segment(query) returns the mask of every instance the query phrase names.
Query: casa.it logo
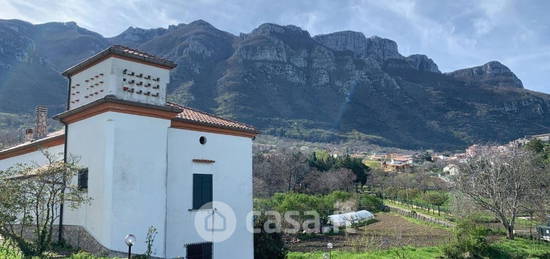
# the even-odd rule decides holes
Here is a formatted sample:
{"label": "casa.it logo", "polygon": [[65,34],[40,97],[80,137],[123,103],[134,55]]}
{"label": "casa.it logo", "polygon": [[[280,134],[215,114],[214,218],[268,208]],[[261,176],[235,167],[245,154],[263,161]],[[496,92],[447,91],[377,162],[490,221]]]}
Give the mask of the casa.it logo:
{"label": "casa.it logo", "polygon": [[211,242],[221,242],[227,240],[234,232],[236,228],[236,217],[233,209],[225,203],[217,201],[213,201],[213,202],[203,205],[200,209],[196,211],[194,220],[196,232],[206,241]]}

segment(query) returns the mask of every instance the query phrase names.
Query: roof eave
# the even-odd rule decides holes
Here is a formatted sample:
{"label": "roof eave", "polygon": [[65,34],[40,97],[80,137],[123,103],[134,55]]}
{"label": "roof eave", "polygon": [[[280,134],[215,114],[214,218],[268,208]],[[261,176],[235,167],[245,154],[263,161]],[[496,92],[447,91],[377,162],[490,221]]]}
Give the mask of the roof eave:
{"label": "roof eave", "polygon": [[[0,151],[0,160],[27,153],[35,151],[43,147],[44,148],[60,145],[64,144],[64,133],[62,134],[50,136],[30,142],[25,143],[6,149]],[[25,151],[29,149],[33,149],[27,152]]]}
{"label": "roof eave", "polygon": [[118,56],[128,58],[139,61],[163,67],[167,69],[171,69],[176,68],[177,64],[168,60],[164,61],[160,61],[145,57],[138,56],[129,54],[112,47],[110,47],[92,56],[87,58],[75,65],[69,68],[62,73],[62,75],[68,77],[73,75],[96,63],[97,63],[111,56]]}
{"label": "roof eave", "polygon": [[182,110],[172,106],[165,105],[163,106],[143,103],[131,101],[120,99],[113,95],[107,95],[107,96],[87,104],[71,110],[55,115],[53,119],[63,122],[65,118],[66,118],[72,115],[77,114],[88,109],[102,104],[109,103],[121,104],[125,105],[138,107],[150,109],[159,110],[166,112],[173,113],[174,118],[177,114],[182,112]]}
{"label": "roof eave", "polygon": [[183,118],[175,118],[171,121],[178,122],[182,122],[199,126],[201,126],[220,129],[224,130],[228,130],[237,132],[241,132],[247,135],[254,136],[254,137],[262,132],[254,128],[246,129],[245,128],[233,127],[225,126],[217,124],[204,122],[194,121],[196,120],[191,120]]}

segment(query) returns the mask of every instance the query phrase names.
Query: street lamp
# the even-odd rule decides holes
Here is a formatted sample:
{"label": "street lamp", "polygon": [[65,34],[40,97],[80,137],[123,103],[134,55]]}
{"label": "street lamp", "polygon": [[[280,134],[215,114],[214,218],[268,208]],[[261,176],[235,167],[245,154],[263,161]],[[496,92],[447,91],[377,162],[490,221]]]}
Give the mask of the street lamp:
{"label": "street lamp", "polygon": [[131,259],[131,248],[135,243],[136,239],[134,235],[132,234],[128,234],[125,238],[124,240],[126,244],[128,247],[128,259]]}
{"label": "street lamp", "polygon": [[331,259],[331,251],[333,248],[333,244],[329,242],[328,244],[327,242],[327,247],[329,251],[329,259]]}

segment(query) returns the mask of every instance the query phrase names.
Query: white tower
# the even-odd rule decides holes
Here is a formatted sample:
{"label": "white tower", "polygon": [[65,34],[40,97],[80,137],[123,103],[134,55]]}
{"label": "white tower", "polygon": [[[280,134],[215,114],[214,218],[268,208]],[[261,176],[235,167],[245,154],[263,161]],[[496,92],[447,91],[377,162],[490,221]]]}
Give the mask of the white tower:
{"label": "white tower", "polygon": [[[113,46],[68,69],[63,74],[69,78],[69,110],[55,117],[66,125],[66,149],[69,157],[76,157],[80,166],[87,169],[87,192],[92,201],[86,208],[77,211],[65,210],[63,224],[83,226],[88,233],[106,249],[113,251],[123,251],[127,248],[123,241],[125,235],[132,233],[142,239],[149,226],[155,226],[158,230],[158,244],[164,244],[164,239],[166,186],[167,154],[167,135],[172,121],[182,110],[166,104],[166,87],[169,81],[169,70],[176,66],[172,62],[132,49],[121,46]],[[134,247],[136,253],[144,253],[144,246],[141,242]],[[165,252],[163,247],[159,247],[156,255],[164,256]]]}
{"label": "white tower", "polygon": [[69,106],[70,110],[77,108],[109,95],[115,96],[119,99],[157,105],[164,105],[166,100],[166,87],[169,82],[169,71],[176,66],[174,63],[148,54],[137,50],[127,48],[119,45],[115,45],[66,70],[63,75],[70,77],[70,91]]}

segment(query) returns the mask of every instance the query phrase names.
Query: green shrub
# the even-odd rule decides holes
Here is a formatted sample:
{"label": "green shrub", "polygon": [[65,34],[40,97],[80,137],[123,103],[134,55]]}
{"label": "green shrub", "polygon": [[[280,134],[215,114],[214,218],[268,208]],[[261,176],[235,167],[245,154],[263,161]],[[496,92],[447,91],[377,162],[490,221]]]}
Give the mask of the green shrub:
{"label": "green shrub", "polygon": [[340,191],[335,191],[331,193],[324,196],[323,197],[326,203],[334,205],[337,201],[345,201],[351,199],[353,196],[353,194],[348,192]]}
{"label": "green shrub", "polygon": [[[283,214],[288,211],[298,211],[302,213],[308,211],[317,211],[322,219],[326,219],[327,216],[334,212],[336,202],[341,201],[345,201],[353,198],[354,197],[352,193],[340,191],[336,191],[326,195],[315,195],[300,193],[288,192],[290,193],[277,193],[268,199],[254,199],[254,209],[261,212],[272,210],[278,211],[279,213]],[[304,221],[303,213],[299,219]]]}
{"label": "green shrub", "polygon": [[254,233],[254,258],[265,259],[282,259],[286,258],[288,251],[282,236],[282,233],[266,233],[263,227],[265,223],[265,218],[261,218],[255,221],[255,228],[260,229],[260,233]]}
{"label": "green shrub", "polygon": [[353,223],[352,226],[354,228],[365,226],[378,222],[378,220],[373,218],[372,219],[364,220],[357,223]]}
{"label": "green shrub", "polygon": [[358,209],[361,210],[366,210],[373,213],[376,212],[384,211],[386,209],[382,200],[374,196],[366,194],[364,194],[359,197],[358,202]]}
{"label": "green shrub", "polygon": [[463,220],[458,223],[455,229],[455,240],[443,249],[443,253],[446,258],[454,259],[471,258],[483,258],[489,251],[489,244],[486,238],[488,233],[488,229],[477,224],[470,220]]}

